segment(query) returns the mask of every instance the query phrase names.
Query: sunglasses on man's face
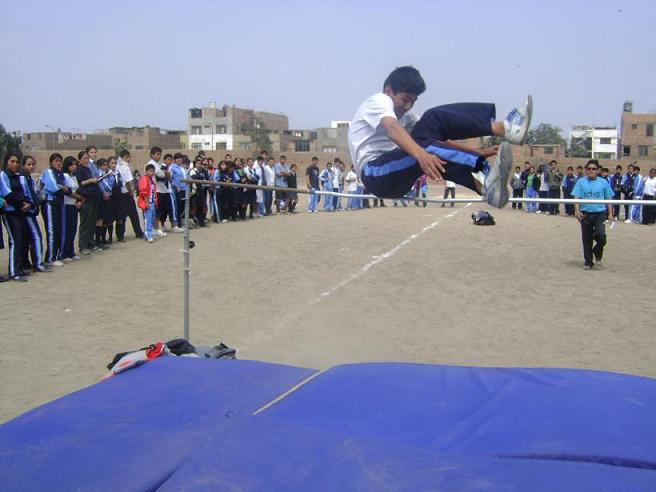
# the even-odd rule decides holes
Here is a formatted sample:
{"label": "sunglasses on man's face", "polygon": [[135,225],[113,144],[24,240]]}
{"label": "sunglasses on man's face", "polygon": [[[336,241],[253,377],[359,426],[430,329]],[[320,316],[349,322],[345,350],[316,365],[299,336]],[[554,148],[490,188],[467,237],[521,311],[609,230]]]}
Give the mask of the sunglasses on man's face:
{"label": "sunglasses on man's face", "polygon": [[598,169],[595,167],[586,167],[586,170],[591,171],[595,171]]}

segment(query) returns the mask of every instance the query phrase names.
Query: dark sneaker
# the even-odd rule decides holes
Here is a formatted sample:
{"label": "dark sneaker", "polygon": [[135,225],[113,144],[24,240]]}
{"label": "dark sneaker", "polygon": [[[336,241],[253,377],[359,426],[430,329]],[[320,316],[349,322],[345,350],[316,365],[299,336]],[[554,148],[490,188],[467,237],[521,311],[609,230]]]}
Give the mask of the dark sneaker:
{"label": "dark sneaker", "polygon": [[507,142],[503,142],[500,146],[494,163],[490,168],[485,179],[484,192],[485,200],[488,204],[497,208],[503,208],[507,203],[509,199],[508,181],[512,168],[512,146]]}

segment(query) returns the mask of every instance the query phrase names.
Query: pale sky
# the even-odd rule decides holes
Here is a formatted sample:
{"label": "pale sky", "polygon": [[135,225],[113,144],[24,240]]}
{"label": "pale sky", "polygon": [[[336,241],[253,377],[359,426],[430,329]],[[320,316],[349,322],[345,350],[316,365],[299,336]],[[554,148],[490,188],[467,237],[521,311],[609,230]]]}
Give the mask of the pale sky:
{"label": "pale sky", "polygon": [[417,114],[431,106],[460,101],[496,102],[500,117],[529,92],[534,96],[534,126],[543,121],[567,129],[574,124],[619,125],[623,100],[633,99],[635,112],[656,111],[656,2],[647,0],[453,1],[386,0],[378,1],[170,1],[68,1],[0,0],[0,124],[13,131],[47,131],[50,126],[64,130],[89,131],[116,126],[158,126],[169,129],[186,129],[188,109],[213,102],[287,114],[292,128],[326,127],[335,119],[350,119],[358,105],[369,95],[380,90],[386,75],[397,66],[411,64],[420,69],[428,87],[415,106]]}

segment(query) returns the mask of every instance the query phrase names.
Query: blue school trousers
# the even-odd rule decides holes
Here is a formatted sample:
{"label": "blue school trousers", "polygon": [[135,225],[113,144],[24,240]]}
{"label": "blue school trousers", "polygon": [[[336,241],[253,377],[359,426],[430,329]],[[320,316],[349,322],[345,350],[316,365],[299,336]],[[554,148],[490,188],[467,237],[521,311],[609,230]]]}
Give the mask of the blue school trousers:
{"label": "blue school trousers", "polygon": [[[487,161],[480,156],[446,147],[440,143],[447,140],[458,140],[492,135],[491,125],[496,116],[495,104],[479,103],[457,103],[437,107],[427,110],[416,124],[411,134],[412,138],[428,152],[436,155],[446,161],[444,178],[478,192],[471,172],[488,171]],[[416,181],[424,172],[415,159],[398,147],[364,164],[361,170],[362,181],[370,193],[382,198],[398,198],[406,195]]]}

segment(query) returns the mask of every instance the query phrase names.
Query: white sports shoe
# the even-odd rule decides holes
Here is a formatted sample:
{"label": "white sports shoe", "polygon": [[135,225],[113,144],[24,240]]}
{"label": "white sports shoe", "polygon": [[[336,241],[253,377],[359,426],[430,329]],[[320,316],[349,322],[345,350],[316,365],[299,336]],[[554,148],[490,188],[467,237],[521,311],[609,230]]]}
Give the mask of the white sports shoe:
{"label": "white sports shoe", "polygon": [[159,236],[161,237],[168,236],[166,235],[168,234],[161,229],[153,229],[153,235]]}
{"label": "white sports shoe", "polygon": [[180,233],[184,232],[184,229],[176,226],[171,230],[175,233]]}
{"label": "white sports shoe", "polygon": [[147,241],[146,239],[147,243],[153,243],[154,241],[155,240],[151,237],[152,238],[148,238]]}
{"label": "white sports shoe", "polygon": [[532,96],[528,95],[523,105],[515,108],[509,112],[504,121],[505,135],[504,133],[504,139],[509,143],[514,144],[523,145],[526,140],[532,117]]}
{"label": "white sports shoe", "polygon": [[485,191],[484,195],[487,203],[497,208],[503,208],[507,203],[509,199],[508,182],[512,169],[512,146],[507,142],[503,142],[500,146],[496,156],[495,163],[491,166],[485,179]]}

